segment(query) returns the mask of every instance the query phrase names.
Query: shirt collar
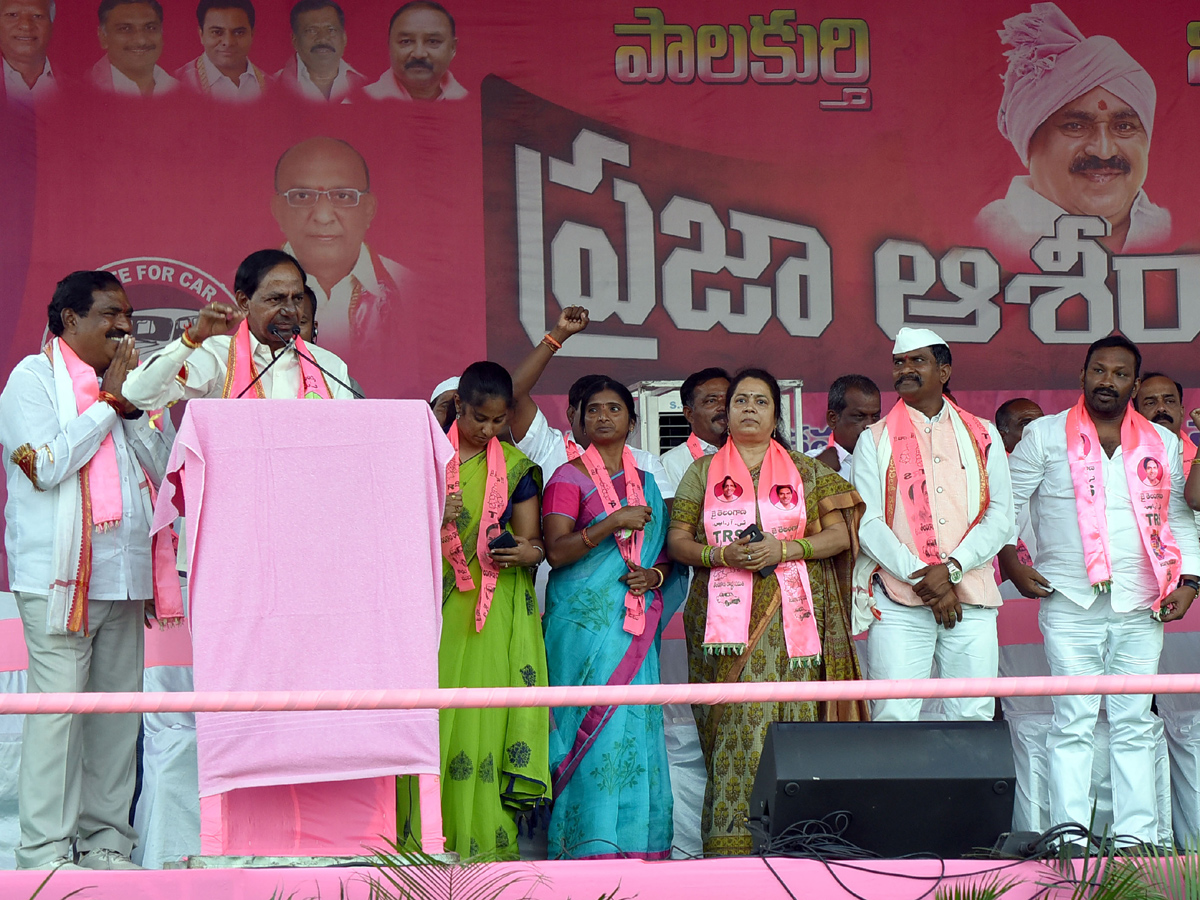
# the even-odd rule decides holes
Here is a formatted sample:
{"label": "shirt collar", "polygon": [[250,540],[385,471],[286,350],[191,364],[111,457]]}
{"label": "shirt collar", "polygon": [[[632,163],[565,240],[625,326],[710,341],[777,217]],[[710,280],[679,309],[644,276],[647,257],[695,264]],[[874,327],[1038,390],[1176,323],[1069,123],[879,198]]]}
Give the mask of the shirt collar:
{"label": "shirt collar", "polygon": [[[1031,176],[1018,176],[1013,178],[1005,198],[1014,217],[1019,221],[1026,222],[1051,223],[1067,212],[1033,188]],[[1159,208],[1150,202],[1144,190],[1139,190],[1131,206],[1130,213],[1130,227],[1132,231],[1139,220],[1159,213]]]}
{"label": "shirt collar", "polygon": [[223,79],[230,81],[239,87],[246,83],[245,81],[248,76],[253,79],[255,78],[252,65],[249,59],[246,60],[246,69],[239,77],[236,82],[224,75],[208,57],[206,52],[200,55],[201,63],[205,68],[208,76],[210,86],[216,81]]}
{"label": "shirt collar", "polygon": [[905,405],[911,418],[915,421],[929,423],[939,423],[945,415],[949,405],[943,397],[943,403],[937,414],[932,417],[927,417],[918,409],[906,403]]}
{"label": "shirt collar", "polygon": [[[297,52],[296,57],[297,76],[299,80],[313,86],[315,89],[316,86],[311,77],[306,65]],[[338,71],[333,83],[335,87],[346,80],[347,74],[354,71],[346,62],[344,58],[339,61]]]}
{"label": "shirt collar", "polygon": [[[54,80],[54,76],[48,56],[44,61],[43,69],[38,78],[35,82],[35,86],[44,77],[48,77]],[[23,76],[9,63],[7,59],[0,56],[3,61],[4,72],[6,77],[13,76],[23,79]]]}

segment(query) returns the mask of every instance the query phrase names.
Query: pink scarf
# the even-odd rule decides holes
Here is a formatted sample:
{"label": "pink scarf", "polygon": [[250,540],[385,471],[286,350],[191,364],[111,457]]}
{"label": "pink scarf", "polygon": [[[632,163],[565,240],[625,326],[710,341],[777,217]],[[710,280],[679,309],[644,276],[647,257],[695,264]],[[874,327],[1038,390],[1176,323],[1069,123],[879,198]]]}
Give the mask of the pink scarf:
{"label": "pink scarf", "polygon": [[[600,496],[606,515],[610,515],[622,506],[598,449],[593,443],[582,455],[581,459]],[[632,453],[628,446],[623,446],[622,457],[627,501],[630,506],[645,506],[645,498]],[[627,563],[640,566],[643,535],[642,530],[620,529],[614,536],[620,553]],[[645,598],[627,591],[625,601],[626,614],[623,627],[626,632],[635,635],[642,635],[645,625]]]}
{"label": "pink scarf", "polygon": [[[1143,547],[1158,581],[1159,595],[1151,608],[1158,610],[1162,601],[1174,587],[1183,560],[1168,523],[1171,484],[1164,443],[1152,424],[1129,406],[1120,427],[1121,444],[1127,484]],[[1101,446],[1097,431],[1081,397],[1066,417],[1068,460],[1072,479],[1088,577],[1096,593],[1111,590],[1111,565],[1106,517]],[[1143,465],[1148,459],[1158,463],[1158,480],[1151,483]]]}
{"label": "pink scarf", "polygon": [[[227,362],[227,371],[222,398],[237,398],[257,378],[258,372],[254,362],[251,347],[248,320],[243,320],[231,339]],[[331,394],[323,374],[303,356],[313,356],[306,344],[297,335],[294,346],[304,355],[299,357],[301,384],[297,394],[298,399],[312,398],[331,399]],[[250,398],[265,399],[265,393],[260,380],[255,386]]]}
{"label": "pink scarf", "polygon": [[[487,471],[482,512],[477,534],[476,555],[481,571],[481,583],[477,600],[475,617],[477,632],[482,631],[494,598],[499,571],[498,565],[491,558],[488,546],[488,532],[492,525],[497,525],[508,503],[508,486],[507,465],[499,440],[494,437],[487,443],[486,452]],[[458,591],[467,592],[475,588],[456,523],[452,521],[442,525],[441,537],[442,555],[454,571]],[[457,422],[453,422],[447,435],[455,451],[446,467],[447,493],[455,493],[461,490],[459,446],[460,442]]]}
{"label": "pink scarf", "polygon": [[[93,458],[83,467],[86,473],[85,486],[84,509],[90,511],[92,525],[100,532],[119,525],[123,513],[121,478],[112,434],[106,434]],[[78,413],[82,414],[100,399],[96,369],[82,361],[62,339],[55,342],[72,383]]]}
{"label": "pink scarf", "polygon": [[[723,546],[737,540],[737,533],[755,522],[756,505],[763,529],[782,541],[802,539],[806,528],[806,506],[802,479],[790,454],[773,439],[760,468],[757,498],[748,492],[754,480],[732,440],[727,440],[712,459],[708,472],[703,517],[708,544]],[[744,654],[749,637],[753,590],[753,574],[747,570],[717,566],[710,570],[704,652],[719,654]],[[821,645],[813,610],[807,566],[803,559],[790,559],[775,568],[781,592],[785,643],[792,668],[820,664]],[[777,486],[790,486],[793,491],[793,508],[784,510],[778,500]],[[730,476],[741,492],[731,501],[723,500],[722,484]]]}
{"label": "pink scarf", "polygon": [[[67,631],[86,633],[88,628],[87,606],[91,569],[91,529],[102,531],[118,526],[123,514],[121,477],[112,433],[106,435],[92,459],[80,469],[79,478],[82,510],[85,517],[77,583],[67,621]],[[184,614],[182,596],[176,565],[177,536],[167,528],[152,538],[152,568],[155,615],[161,626],[173,626],[182,622]],[[53,348],[57,347],[75,394],[77,412],[81,414],[99,400],[99,389],[95,369],[81,361],[64,340],[56,339],[48,347],[53,365]],[[149,476],[143,468],[143,479],[138,489],[149,492],[151,510],[157,493]]]}
{"label": "pink scarf", "polygon": [[[885,518],[889,528],[894,521],[898,484],[913,485],[913,502],[904,501],[904,511],[917,554],[927,565],[936,565],[944,561],[940,555],[927,488],[927,478],[919,444],[907,405],[900,399],[886,416],[886,426],[892,450],[886,481]],[[981,520],[990,502],[987,456],[992,442],[986,428],[979,419],[961,409],[948,398],[943,401],[960,416],[971,437],[980,479],[979,513],[968,528],[968,532]]]}
{"label": "pink scarf", "polygon": [[573,461],[581,458],[581,453],[578,446],[575,442],[569,435],[564,433],[563,436],[564,446],[568,461]]}
{"label": "pink scarf", "polygon": [[699,439],[694,432],[689,435],[686,444],[693,460],[697,460],[706,455],[702,447]]}

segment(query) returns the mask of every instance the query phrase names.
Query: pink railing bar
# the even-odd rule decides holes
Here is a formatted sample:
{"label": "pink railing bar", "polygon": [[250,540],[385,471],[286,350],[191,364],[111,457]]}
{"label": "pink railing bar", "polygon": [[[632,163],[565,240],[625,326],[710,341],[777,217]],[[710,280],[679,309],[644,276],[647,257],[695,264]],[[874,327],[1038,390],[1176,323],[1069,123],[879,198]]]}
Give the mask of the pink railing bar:
{"label": "pink railing bar", "polygon": [[1183,675],[1058,677],[1014,677],[990,679],[946,679],[821,682],[769,682],[728,685],[671,684],[653,685],[399,690],[284,691],[18,694],[0,694],[0,714],[206,712],[477,708],[677,704],[686,703],[707,705],[747,702],[788,701],[840,701],[872,699],[1047,696],[1059,695],[1200,693],[1200,674]]}

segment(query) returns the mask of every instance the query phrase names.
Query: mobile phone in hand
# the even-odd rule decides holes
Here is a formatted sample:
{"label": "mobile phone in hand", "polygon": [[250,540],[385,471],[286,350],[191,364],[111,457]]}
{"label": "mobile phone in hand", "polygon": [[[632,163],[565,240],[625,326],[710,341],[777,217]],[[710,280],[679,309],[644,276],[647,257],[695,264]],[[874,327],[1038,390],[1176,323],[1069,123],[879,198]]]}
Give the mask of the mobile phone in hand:
{"label": "mobile phone in hand", "polygon": [[507,549],[516,548],[518,544],[513,534],[507,531],[502,531],[488,542],[488,546],[489,550]]}

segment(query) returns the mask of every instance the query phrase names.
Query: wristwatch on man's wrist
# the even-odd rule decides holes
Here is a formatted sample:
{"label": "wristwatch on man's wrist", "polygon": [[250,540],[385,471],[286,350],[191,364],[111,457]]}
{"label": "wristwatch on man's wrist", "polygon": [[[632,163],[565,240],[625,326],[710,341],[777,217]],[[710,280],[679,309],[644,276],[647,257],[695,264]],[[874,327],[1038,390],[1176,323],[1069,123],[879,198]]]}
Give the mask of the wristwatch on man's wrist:
{"label": "wristwatch on man's wrist", "polygon": [[950,582],[956,585],[962,582],[963,575],[963,571],[957,562],[951,558],[946,561],[945,565],[947,566]]}
{"label": "wristwatch on man's wrist", "polygon": [[1200,581],[1193,577],[1185,575],[1179,577],[1178,587],[1189,587],[1199,595],[1200,595]]}

